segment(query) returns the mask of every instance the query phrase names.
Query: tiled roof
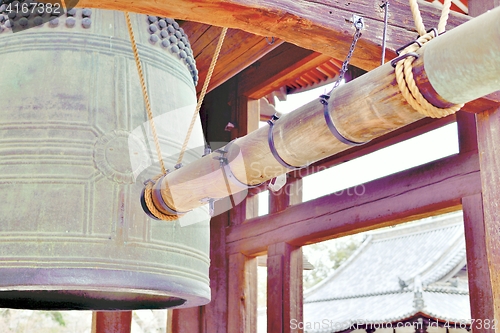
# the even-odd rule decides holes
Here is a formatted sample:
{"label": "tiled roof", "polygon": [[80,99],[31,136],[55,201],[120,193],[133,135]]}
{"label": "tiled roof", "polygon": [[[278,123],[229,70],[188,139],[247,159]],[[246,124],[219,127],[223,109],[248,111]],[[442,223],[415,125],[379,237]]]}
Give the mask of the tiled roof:
{"label": "tiled roof", "polygon": [[456,213],[440,218],[429,219],[419,224],[387,229],[371,233],[357,252],[328,278],[318,285],[305,292],[304,309],[304,323],[327,322],[336,323],[339,327],[335,328],[330,325],[319,325],[306,332],[334,332],[342,330],[339,323],[346,323],[353,320],[360,320],[368,322],[392,322],[408,318],[420,312],[437,319],[458,321],[470,319],[470,313],[467,284],[450,281],[465,265],[465,246],[462,213]]}

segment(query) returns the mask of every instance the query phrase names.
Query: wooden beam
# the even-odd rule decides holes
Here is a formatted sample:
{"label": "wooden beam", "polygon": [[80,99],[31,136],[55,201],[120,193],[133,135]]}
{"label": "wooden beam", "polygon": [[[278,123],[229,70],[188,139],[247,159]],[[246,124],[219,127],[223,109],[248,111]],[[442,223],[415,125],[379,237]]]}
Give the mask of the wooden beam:
{"label": "wooden beam", "polygon": [[131,331],[132,311],[97,311],[93,312],[92,323],[92,333],[130,333]]}
{"label": "wooden beam", "polygon": [[236,253],[229,255],[229,264],[228,281],[229,279],[227,310],[228,321],[227,328],[227,332],[234,333],[253,333],[256,331],[257,301],[257,259],[248,257],[240,253]]}
{"label": "wooden beam", "polygon": [[241,252],[247,255],[258,255],[266,252],[269,245],[279,242],[286,242],[293,245],[300,246],[324,240],[399,223],[440,213],[459,209],[462,197],[479,193],[481,189],[478,160],[475,152],[452,156],[370,182],[358,187],[292,206],[281,212],[248,220],[245,224],[227,229],[227,239],[229,253]]}
{"label": "wooden beam", "polygon": [[[493,289],[489,266],[489,250],[487,247],[487,241],[488,237],[484,219],[483,208],[483,200],[481,194],[479,193],[471,196],[463,198],[462,203],[464,218],[468,277],[471,313],[471,318],[484,319],[492,320],[494,317],[495,300],[492,293]],[[480,332],[495,332],[495,329],[487,329],[482,327]],[[481,328],[476,323],[473,327]]]}
{"label": "wooden beam", "polygon": [[500,208],[499,208],[500,196],[500,107],[477,115],[478,139],[479,159],[480,163],[482,190],[482,203],[484,218],[484,226],[485,230],[484,241],[486,248],[485,254],[487,259],[494,303],[493,306],[495,320],[500,321],[500,230],[498,227],[500,224]]}
{"label": "wooden beam", "polygon": [[[282,117],[272,128],[274,138],[270,144],[269,129],[265,127],[239,138],[225,148],[225,156],[232,174],[231,179],[240,180],[227,183],[219,158],[219,152],[215,152],[166,175],[156,182],[151,200],[157,209],[165,214],[172,214],[172,209],[181,212],[188,211],[202,205],[204,198],[223,198],[243,190],[247,185],[256,185],[301,166],[315,162],[347,149],[350,144],[364,143],[423,118],[423,114],[415,111],[403,98],[395,82],[394,68],[388,63],[355,80],[339,87],[333,92],[325,109],[321,103],[312,102]],[[429,80],[439,93],[445,93],[456,102],[466,102],[500,88],[497,76],[490,74],[500,72],[498,64],[490,68],[481,68],[476,64],[476,72],[469,71],[469,65],[461,62],[459,56],[453,56],[454,72],[436,65],[446,50],[462,53],[459,46],[464,44],[478,48],[485,47],[489,49],[488,53],[475,52],[477,64],[489,64],[496,55],[500,56],[500,46],[490,42],[487,38],[500,39],[500,31],[494,29],[484,30],[484,26],[493,25],[500,16],[500,10],[495,9],[472,21],[431,41],[418,51],[425,60],[424,64]],[[424,90],[425,97],[434,95],[430,90]],[[474,36],[481,31],[485,31],[480,39]],[[467,33],[468,38],[461,39],[462,33]],[[463,71],[469,76],[457,75]],[[432,75],[427,67],[433,68]],[[455,84],[449,85],[451,79]]]}
{"label": "wooden beam", "polygon": [[483,13],[496,7],[500,6],[500,0],[469,0],[468,3],[469,15],[473,17],[478,16]]}
{"label": "wooden beam", "polygon": [[290,321],[302,322],[303,312],[303,290],[302,281],[303,263],[302,248],[284,243],[270,245],[268,249],[267,266],[267,332],[292,333]]}
{"label": "wooden beam", "polygon": [[[198,22],[218,26],[225,26],[242,30],[262,36],[272,36],[309,49],[340,59],[344,58],[351,42],[353,31],[352,25],[349,21],[354,13],[364,17],[366,26],[359,44],[359,51],[354,54],[352,64],[367,71],[379,66],[381,54],[381,38],[383,27],[383,12],[378,3],[371,0],[355,1],[321,1],[305,0],[285,1],[263,0],[258,1],[240,0],[211,0],[177,0],[174,5],[168,1],[160,1],[138,0],[134,1],[118,0],[80,0],[77,6],[135,12]],[[391,4],[388,49],[393,50],[415,38],[412,18],[407,0],[393,0]],[[440,11],[438,7],[425,2],[419,4],[425,24],[429,27],[437,26]],[[452,13],[448,23],[451,28],[467,21],[468,16]]]}

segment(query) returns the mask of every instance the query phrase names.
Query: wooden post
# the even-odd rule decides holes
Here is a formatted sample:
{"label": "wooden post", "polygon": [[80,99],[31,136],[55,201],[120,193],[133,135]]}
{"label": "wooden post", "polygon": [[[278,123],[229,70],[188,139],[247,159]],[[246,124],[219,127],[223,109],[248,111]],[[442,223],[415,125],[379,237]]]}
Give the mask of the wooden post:
{"label": "wooden post", "polygon": [[202,326],[204,333],[227,333],[227,327],[228,305],[227,301],[228,295],[228,284],[229,280],[228,273],[228,268],[229,262],[226,253],[226,228],[229,224],[229,212],[211,218],[211,230],[210,241],[211,245],[210,254],[211,262],[209,275],[210,279],[211,295],[211,302],[203,307]]}
{"label": "wooden post", "polygon": [[280,333],[302,332],[293,323],[298,323],[303,321],[303,288],[302,281],[303,259],[301,247],[297,247],[286,243],[281,243],[268,246],[268,251],[267,268],[268,272],[267,293],[267,332]]}
{"label": "wooden post", "polygon": [[131,329],[132,311],[94,311],[92,319],[92,333],[130,333]]}
{"label": "wooden post", "polygon": [[[463,199],[463,206],[467,253],[467,260],[469,280],[469,286],[471,309],[471,317],[475,319],[491,320],[495,319],[497,323],[500,318],[500,232],[497,227],[500,221],[498,202],[500,198],[499,182],[500,174],[500,161],[498,157],[500,138],[498,132],[500,128],[500,111],[498,107],[477,115],[477,146],[480,165],[480,171],[482,187],[482,195],[478,194]],[[477,16],[500,5],[500,0],[469,0],[469,15]],[[496,331],[489,327],[483,327],[478,331],[491,332]],[[476,332],[478,327],[477,323],[472,325],[472,330]]]}
{"label": "wooden post", "polygon": [[172,310],[171,319],[171,326],[167,327],[167,333],[201,333],[201,327],[200,329],[201,319],[201,307],[194,307],[192,308],[182,309],[176,310]]}
{"label": "wooden post", "polygon": [[[470,196],[462,199],[466,242],[467,264],[469,287],[471,314],[471,318],[478,319],[494,319],[494,313],[495,301],[493,297],[491,277],[490,275],[488,250],[486,240],[486,229],[483,211],[483,202],[481,194]],[[480,332],[494,332],[494,329],[486,330],[484,329]]]}
{"label": "wooden post", "polygon": [[[269,213],[275,213],[286,209],[290,204],[290,197],[287,190],[289,189],[290,185],[287,178],[287,184],[277,192],[273,192],[272,190],[269,190]],[[288,174],[287,177],[288,179]]]}
{"label": "wooden post", "polygon": [[[303,260],[301,247],[293,246],[285,243],[269,245],[267,253],[267,331],[283,333],[298,332],[291,323],[302,321],[303,305],[303,293],[302,278]],[[287,183],[283,188],[276,192],[270,191],[269,200],[270,214],[276,213],[284,210],[289,206],[300,202],[302,193],[301,188],[302,180],[288,175]]]}
{"label": "wooden post", "polygon": [[459,149],[460,153],[463,153],[471,151],[477,151],[477,139],[476,118],[475,114],[459,111],[456,116],[457,120],[457,124],[459,145]]}
{"label": "wooden post", "polygon": [[[478,147],[482,188],[482,203],[484,230],[484,236],[477,230],[482,239],[476,241],[474,246],[485,247],[483,251],[480,255],[484,257],[482,262],[488,265],[491,286],[491,290],[493,298],[489,306],[484,309],[484,315],[494,315],[494,318],[483,318],[486,319],[500,321],[500,231],[499,227],[500,223],[500,140],[500,107],[477,115],[478,143]],[[481,297],[481,294],[471,294],[471,298]],[[488,289],[489,285],[483,285],[483,288]],[[481,270],[481,266],[473,269],[476,270]],[[480,300],[474,300],[476,303]],[[475,204],[479,207],[478,203]]]}
{"label": "wooden post", "polygon": [[240,253],[236,253],[229,256],[229,267],[228,278],[229,282],[228,291],[228,319],[227,332],[234,333],[253,333],[256,331],[257,299],[257,259],[248,257]]}

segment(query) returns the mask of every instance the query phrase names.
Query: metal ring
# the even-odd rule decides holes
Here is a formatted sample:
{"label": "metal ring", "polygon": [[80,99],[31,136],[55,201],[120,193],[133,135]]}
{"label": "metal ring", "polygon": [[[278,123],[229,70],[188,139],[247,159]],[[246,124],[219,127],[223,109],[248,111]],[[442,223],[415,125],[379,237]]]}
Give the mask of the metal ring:
{"label": "metal ring", "polygon": [[397,62],[406,58],[410,56],[412,56],[416,58],[417,59],[419,58],[419,54],[418,54],[414,52],[410,52],[405,54],[399,56],[399,57],[393,59],[391,62],[392,67],[396,67]]}
{"label": "metal ring", "polygon": [[160,205],[163,210],[167,212],[171,215],[181,215],[187,213],[191,211],[181,212],[177,211],[169,207],[164,200],[161,194],[161,185],[162,181],[166,175],[163,175],[155,184],[152,189],[152,196]]}
{"label": "metal ring", "polygon": [[229,150],[229,148],[234,141],[234,140],[230,142],[223,148],[225,149],[219,149],[214,152],[221,154],[220,156],[215,158],[219,160],[224,173],[228,180],[229,180],[234,184],[240,187],[247,188],[245,189],[255,188],[260,186],[264,183],[255,184],[257,185],[252,185],[246,184],[242,182],[235,176],[230,167],[229,162],[225,154],[227,154]]}
{"label": "metal ring", "polygon": [[400,52],[408,47],[413,44],[417,44],[420,47],[422,47],[422,43],[419,42],[418,39],[414,39],[416,40],[411,41],[405,45],[397,49],[396,52],[399,57],[400,53]]}
{"label": "metal ring", "polygon": [[270,150],[275,159],[283,166],[286,168],[293,170],[297,170],[305,167],[307,166],[301,166],[299,167],[288,164],[287,162],[282,159],[277,151],[274,142],[273,129],[275,122],[280,118],[276,115],[272,115],[274,116],[269,120],[268,121],[269,126],[268,137],[268,142]]}
{"label": "metal ring", "polygon": [[146,203],[145,196],[145,188],[143,188],[141,193],[140,200],[141,206],[148,217],[149,217],[156,220],[161,220],[153,214],[149,209]]}
{"label": "metal ring", "polygon": [[438,37],[439,35],[438,31],[436,27],[430,29],[426,32],[428,33],[432,32],[434,33],[434,37]]}
{"label": "metal ring", "polygon": [[321,95],[321,102],[324,106],[324,115],[326,123],[330,131],[335,137],[337,139],[341,142],[347,145],[354,146],[358,146],[363,145],[367,142],[361,142],[363,143],[352,141],[344,137],[337,129],[329,112],[328,107],[328,102],[326,97],[325,99],[325,95]]}

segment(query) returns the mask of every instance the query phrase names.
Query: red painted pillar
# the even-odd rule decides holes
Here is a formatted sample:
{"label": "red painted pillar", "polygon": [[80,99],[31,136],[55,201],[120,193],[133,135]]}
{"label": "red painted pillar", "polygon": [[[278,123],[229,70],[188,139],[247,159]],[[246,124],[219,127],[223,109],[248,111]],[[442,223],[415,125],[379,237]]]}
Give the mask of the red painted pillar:
{"label": "red painted pillar", "polygon": [[99,311],[97,312],[93,312],[92,325],[92,333],[130,333],[131,331],[132,311]]}

